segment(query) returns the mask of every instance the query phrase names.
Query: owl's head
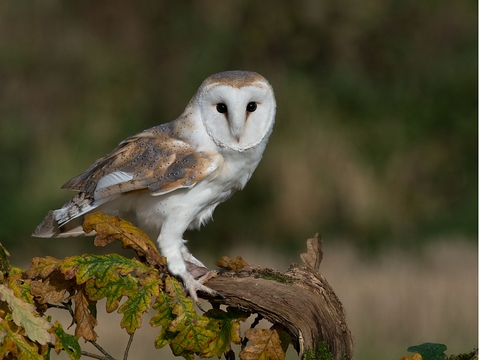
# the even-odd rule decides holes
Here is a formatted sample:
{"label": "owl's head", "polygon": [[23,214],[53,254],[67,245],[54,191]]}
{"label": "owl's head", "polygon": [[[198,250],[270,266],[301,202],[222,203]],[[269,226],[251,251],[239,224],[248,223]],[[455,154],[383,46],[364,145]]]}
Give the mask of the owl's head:
{"label": "owl's head", "polygon": [[209,136],[219,147],[231,149],[237,151],[244,151],[255,147],[261,143],[266,143],[273,127],[275,117],[276,103],[272,87],[264,77],[255,72],[241,71],[227,71],[210,76],[201,85],[193,100],[200,111],[201,120]]}

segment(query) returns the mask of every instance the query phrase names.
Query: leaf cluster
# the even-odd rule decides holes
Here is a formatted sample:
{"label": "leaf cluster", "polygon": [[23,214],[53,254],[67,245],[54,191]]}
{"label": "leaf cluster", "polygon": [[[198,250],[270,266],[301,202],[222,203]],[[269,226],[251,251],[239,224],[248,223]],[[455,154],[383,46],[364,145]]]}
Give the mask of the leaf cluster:
{"label": "leaf cluster", "polygon": [[[100,255],[87,254],[68,257],[62,260],[51,257],[34,258],[29,269],[24,270],[10,266],[7,251],[0,247],[1,266],[0,273],[0,358],[47,359],[52,348],[57,353],[63,351],[72,359],[79,359],[81,355],[92,355],[81,350],[79,343],[80,338],[92,343],[105,355],[105,359],[113,359],[97,343],[97,302],[104,298],[106,302],[106,311],[110,313],[115,311],[123,315],[119,326],[132,336],[141,327],[143,314],[151,310],[155,312],[150,321],[151,326],[160,328],[154,344],[157,349],[169,345],[174,355],[193,360],[195,355],[207,358],[215,356],[219,357],[231,351],[231,344],[242,344],[240,325],[250,314],[231,307],[222,310],[217,306],[202,315],[196,313],[193,301],[185,296],[182,285],[173,277],[168,274],[165,260],[145,233],[124,220],[101,213],[95,213],[85,217],[84,228],[86,232],[95,231],[97,235],[94,241],[97,246],[104,246],[115,240],[121,241],[124,248],[135,250],[137,257],[129,259],[116,254]],[[283,359],[290,340],[286,332],[278,327],[267,330],[251,329],[246,332],[240,357],[246,359]],[[66,333],[59,322],[52,323],[46,312],[50,307],[61,308],[71,312],[74,335]],[[224,259],[227,264],[238,262],[238,266],[246,265],[244,261]],[[128,354],[128,344],[125,359]]]}
{"label": "leaf cluster", "polygon": [[8,259],[9,255],[0,243],[0,255],[1,259],[0,274],[0,359],[30,359],[41,360],[49,357],[50,349],[53,348],[58,351],[64,350],[73,359],[77,359],[81,356],[77,338],[64,332],[62,326],[57,322],[52,324],[49,317],[42,316],[43,310],[36,301],[32,292],[31,281],[25,279],[23,269],[11,266]]}
{"label": "leaf cluster", "polygon": [[[68,257],[62,260],[51,257],[34,258],[29,269],[25,270],[10,265],[8,252],[0,243],[0,359],[49,359],[52,348],[58,354],[63,351],[72,359],[78,359],[83,355],[94,357],[98,359],[114,359],[96,343],[97,301],[105,299],[107,313],[117,312],[123,315],[119,325],[130,335],[130,340],[126,347],[124,359],[128,358],[128,350],[135,331],[141,327],[143,314],[152,310],[156,313],[150,319],[150,326],[160,329],[153,346],[160,348],[169,345],[174,355],[193,360],[196,355],[205,358],[224,355],[228,359],[234,358],[231,344],[241,344],[240,358],[246,360],[263,359],[284,360],[286,351],[291,341],[289,334],[279,325],[275,324],[269,329],[256,328],[260,315],[242,337],[240,326],[251,314],[232,307],[221,310],[217,304],[210,310],[200,315],[194,310],[194,302],[185,296],[182,285],[168,273],[165,260],[145,233],[124,220],[101,213],[94,213],[86,217],[84,227],[86,232],[96,231],[95,244],[103,247],[115,240],[121,241],[124,248],[135,250],[136,257],[129,259],[117,254],[99,255],[86,254]],[[402,357],[403,360],[477,360],[478,352],[448,358],[445,354],[446,346],[442,344],[426,343],[408,348],[414,355]],[[316,236],[308,245],[307,253],[302,254],[302,259],[310,268],[318,270],[322,259],[320,238]],[[45,314],[50,307],[65,309],[71,313],[74,335],[65,332],[62,325]],[[321,343],[313,350],[308,348],[302,356],[308,360],[330,360],[334,358],[327,344]],[[240,257],[234,260],[223,256],[217,263],[222,269],[237,270],[249,265]],[[105,357],[83,352],[78,342],[80,338],[92,343]]]}

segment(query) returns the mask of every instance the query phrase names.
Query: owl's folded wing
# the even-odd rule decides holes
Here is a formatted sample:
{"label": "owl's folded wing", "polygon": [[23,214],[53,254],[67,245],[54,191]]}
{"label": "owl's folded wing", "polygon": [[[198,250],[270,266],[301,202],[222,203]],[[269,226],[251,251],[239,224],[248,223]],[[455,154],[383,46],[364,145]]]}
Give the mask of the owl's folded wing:
{"label": "owl's folded wing", "polygon": [[124,140],[118,147],[105,157],[96,161],[92,166],[83,173],[64,184],[62,188],[81,191],[91,195],[97,201],[119,194],[136,190],[147,189],[154,195],[161,195],[180,188],[190,188],[210,174],[217,168],[216,164],[208,154],[196,151],[194,147],[179,139],[174,137],[168,132],[161,128],[155,127]]}

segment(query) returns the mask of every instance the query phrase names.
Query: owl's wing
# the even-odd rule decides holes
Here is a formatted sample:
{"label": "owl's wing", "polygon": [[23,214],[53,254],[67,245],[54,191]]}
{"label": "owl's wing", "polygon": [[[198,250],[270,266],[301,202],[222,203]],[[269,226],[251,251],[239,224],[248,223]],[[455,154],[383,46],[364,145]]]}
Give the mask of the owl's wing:
{"label": "owl's wing", "polygon": [[85,235],[82,225],[81,215],[90,211],[124,193],[137,190],[148,190],[153,195],[161,195],[182,188],[190,188],[213,172],[217,167],[214,154],[199,152],[192,146],[175,136],[173,123],[169,123],[146,130],[123,141],[109,154],[105,157],[96,161],[92,166],[83,173],[64,184],[62,188],[80,191],[60,209],[50,211],[42,222],[36,229],[33,236],[40,237],[58,237],[81,236]]}
{"label": "owl's wing", "polygon": [[130,191],[148,189],[152,195],[161,195],[180,188],[190,188],[214,171],[217,166],[208,154],[197,151],[194,147],[172,135],[171,126],[159,126],[147,130],[124,140],[109,154],[105,157],[96,161],[92,166],[83,173],[64,184],[62,188],[81,191],[91,195],[97,201]]}

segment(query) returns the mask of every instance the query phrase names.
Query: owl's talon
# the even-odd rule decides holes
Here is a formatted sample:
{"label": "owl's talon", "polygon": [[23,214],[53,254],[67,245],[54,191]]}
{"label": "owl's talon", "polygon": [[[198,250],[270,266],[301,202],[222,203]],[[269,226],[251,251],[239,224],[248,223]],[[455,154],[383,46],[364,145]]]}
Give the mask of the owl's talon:
{"label": "owl's talon", "polygon": [[196,292],[200,291],[213,297],[218,297],[224,299],[225,297],[220,293],[202,284],[209,280],[217,275],[217,271],[210,271],[198,279],[194,279],[192,275],[189,273],[181,277],[185,289],[192,299],[196,304],[201,311],[205,312],[205,310],[201,307],[201,303]]}
{"label": "owl's talon", "polygon": [[[198,279],[197,279],[202,285],[209,281],[211,279],[217,276],[220,272],[219,270],[209,270],[209,272],[204,275]],[[222,298],[220,299],[225,299],[224,295],[212,289],[205,286],[205,288],[209,289],[212,292],[208,292],[208,294],[213,295],[211,296]]]}

